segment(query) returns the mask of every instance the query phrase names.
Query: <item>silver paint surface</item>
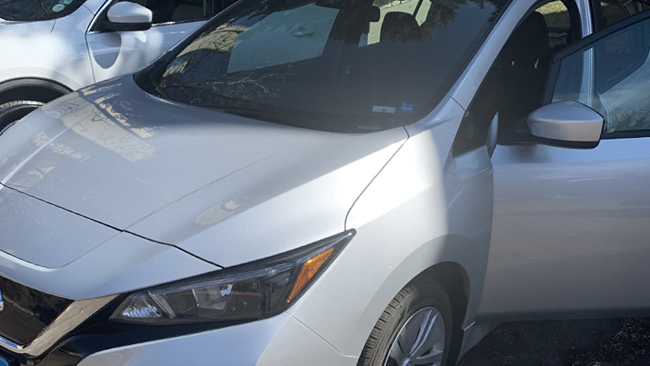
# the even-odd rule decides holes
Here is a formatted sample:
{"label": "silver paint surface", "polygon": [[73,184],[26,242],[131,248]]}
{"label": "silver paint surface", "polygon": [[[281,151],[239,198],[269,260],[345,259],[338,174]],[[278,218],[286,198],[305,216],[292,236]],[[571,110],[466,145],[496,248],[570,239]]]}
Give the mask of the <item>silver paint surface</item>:
{"label": "silver paint surface", "polygon": [[495,182],[494,226],[486,281],[481,308],[482,317],[513,319],[566,316],[583,317],[598,313],[614,316],[633,311],[648,311],[650,303],[650,283],[646,281],[650,260],[650,224],[650,198],[646,186],[650,179],[650,138],[604,139],[594,150],[573,150],[538,145],[514,147],[498,146],[493,158]]}
{"label": "silver paint surface", "polygon": [[358,358],[344,356],[337,352],[317,335],[286,313],[268,319],[236,326],[179,337],[133,345],[103,351],[83,359],[78,366],[145,366],[169,364],[174,365],[184,365],[191,361],[192,366],[211,366],[218,364],[233,366],[274,366],[278,365],[293,366],[309,365],[318,366],[353,366],[357,364]]}
{"label": "silver paint surface", "polygon": [[533,136],[561,141],[578,142],[599,142],[602,133],[604,121],[603,117],[595,111],[577,101],[569,100],[571,101],[561,101],[544,106],[534,111],[528,116],[527,123],[530,131]]}
{"label": "silver paint surface", "polygon": [[0,250],[22,260],[44,268],[61,268],[120,233],[115,230],[59,208],[0,185],[0,230],[2,237],[0,244]]}

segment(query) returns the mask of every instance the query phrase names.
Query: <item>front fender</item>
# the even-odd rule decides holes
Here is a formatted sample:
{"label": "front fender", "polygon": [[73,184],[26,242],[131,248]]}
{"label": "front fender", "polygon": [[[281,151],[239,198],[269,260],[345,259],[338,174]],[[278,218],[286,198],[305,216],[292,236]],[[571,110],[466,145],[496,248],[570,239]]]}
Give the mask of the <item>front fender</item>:
{"label": "front fender", "polygon": [[456,105],[448,110],[443,122],[426,131],[410,137],[356,202],[348,215],[345,227],[357,229],[357,235],[332,265],[304,296],[289,312],[345,355],[358,357],[375,323],[391,300],[406,284],[421,273],[438,264],[452,262],[461,267],[466,274],[466,289],[469,293],[468,305],[463,326],[472,322],[478,307],[488,255],[492,213],[492,174],[487,150],[483,148],[456,158],[448,154],[462,115],[462,109]]}

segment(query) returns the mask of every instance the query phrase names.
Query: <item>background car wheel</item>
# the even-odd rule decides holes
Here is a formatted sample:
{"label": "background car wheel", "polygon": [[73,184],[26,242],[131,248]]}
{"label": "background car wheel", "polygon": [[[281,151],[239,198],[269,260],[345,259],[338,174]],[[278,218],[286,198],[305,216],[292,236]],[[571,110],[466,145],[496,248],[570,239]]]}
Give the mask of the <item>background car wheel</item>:
{"label": "background car wheel", "polygon": [[9,124],[22,118],[29,113],[43,105],[45,103],[37,101],[19,100],[5,103],[0,106],[0,131],[5,128]]}
{"label": "background car wheel", "polygon": [[442,366],[446,364],[451,343],[452,317],[450,301],[443,287],[436,282],[429,280],[415,280],[400,291],[386,308],[374,328],[365,346],[358,364],[360,366]]}

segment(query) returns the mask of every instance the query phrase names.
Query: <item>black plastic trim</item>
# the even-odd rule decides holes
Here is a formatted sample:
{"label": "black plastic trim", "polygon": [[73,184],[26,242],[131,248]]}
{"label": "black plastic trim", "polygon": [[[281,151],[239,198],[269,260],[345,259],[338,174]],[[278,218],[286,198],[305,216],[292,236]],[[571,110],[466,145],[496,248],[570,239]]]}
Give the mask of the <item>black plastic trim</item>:
{"label": "black plastic trim", "polygon": [[153,24],[151,23],[114,23],[106,19],[100,19],[95,23],[94,28],[94,32],[102,33],[105,32],[126,32],[145,31],[151,29]]}
{"label": "black plastic trim", "polygon": [[538,137],[531,134],[528,128],[527,122],[527,118],[523,118],[515,123],[505,131],[498,141],[499,145],[509,146],[514,145],[524,145],[541,144],[556,147],[578,149],[593,149],[599,145],[600,141],[592,142],[586,142],[568,141],[549,139]]}
{"label": "black plastic trim", "polygon": [[619,131],[607,133],[602,133],[601,139],[615,139],[638,138],[650,138],[650,130],[632,130],[630,131]]}
{"label": "black plastic trim", "polygon": [[43,330],[55,321],[55,320],[73,301],[44,293],[40,291],[33,289],[3,277],[0,277],[0,288],[2,291],[2,298],[4,302],[4,309],[0,314],[0,336],[11,341],[23,346],[30,344]]}

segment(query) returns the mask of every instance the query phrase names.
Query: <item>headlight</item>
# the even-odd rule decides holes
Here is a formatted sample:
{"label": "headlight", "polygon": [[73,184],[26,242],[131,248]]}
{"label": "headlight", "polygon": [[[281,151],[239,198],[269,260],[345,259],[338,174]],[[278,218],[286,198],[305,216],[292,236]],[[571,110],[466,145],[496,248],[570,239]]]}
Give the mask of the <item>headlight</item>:
{"label": "headlight", "polygon": [[131,294],[120,304],[111,317],[113,321],[136,323],[169,324],[218,321],[227,321],[263,318],[277,314],[285,310],[298,299],[335,258],[356,233],[353,229],[291,252],[249,264],[222,270],[211,274]]}

